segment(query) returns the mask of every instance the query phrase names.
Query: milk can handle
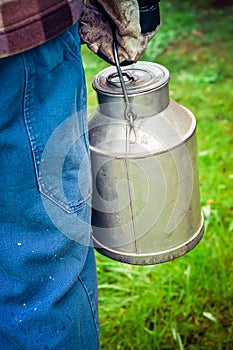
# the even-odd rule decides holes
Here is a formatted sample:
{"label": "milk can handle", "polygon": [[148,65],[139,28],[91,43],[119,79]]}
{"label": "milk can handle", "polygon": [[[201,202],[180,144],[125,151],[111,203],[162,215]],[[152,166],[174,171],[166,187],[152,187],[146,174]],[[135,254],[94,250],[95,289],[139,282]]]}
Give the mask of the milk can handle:
{"label": "milk can handle", "polygon": [[133,125],[134,120],[138,117],[137,116],[136,114],[133,110],[131,104],[130,104],[128,95],[123,76],[119,62],[119,58],[118,53],[116,40],[114,40],[113,43],[113,50],[115,62],[121,85],[124,97],[126,108],[125,106],[124,116],[129,122],[132,127]]}

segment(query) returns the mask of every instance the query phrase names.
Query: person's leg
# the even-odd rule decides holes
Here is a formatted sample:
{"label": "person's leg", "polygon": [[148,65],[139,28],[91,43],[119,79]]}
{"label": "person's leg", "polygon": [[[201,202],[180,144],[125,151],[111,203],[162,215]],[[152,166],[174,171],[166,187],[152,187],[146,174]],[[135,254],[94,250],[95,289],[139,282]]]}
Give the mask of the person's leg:
{"label": "person's leg", "polygon": [[90,221],[91,210],[90,205],[91,182],[87,135],[84,134],[87,128],[85,113],[86,98],[84,77],[79,50],[79,39],[76,25],[61,36],[24,53],[0,60],[0,187],[0,287],[0,348],[6,350],[24,349],[31,350],[53,349],[62,350],[94,350],[99,348],[98,332],[97,287],[94,252],[91,246]]}

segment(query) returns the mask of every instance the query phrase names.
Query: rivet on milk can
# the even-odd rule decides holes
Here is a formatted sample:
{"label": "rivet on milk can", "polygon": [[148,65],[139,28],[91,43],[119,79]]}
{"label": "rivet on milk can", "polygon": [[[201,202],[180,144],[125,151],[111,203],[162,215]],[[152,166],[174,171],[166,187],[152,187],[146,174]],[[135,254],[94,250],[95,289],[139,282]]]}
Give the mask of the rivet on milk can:
{"label": "rivet on milk can", "polygon": [[110,67],[103,70],[96,75],[93,81],[93,86],[97,93],[99,105],[91,117],[89,124],[89,136],[93,182],[92,215],[92,229],[95,248],[104,255],[121,262],[139,265],[155,264],[172,260],[186,253],[196,246],[202,237],[204,229],[204,222],[200,204],[197,158],[196,129],[196,121],[194,115],[187,109],[169,98],[169,72],[165,67],[155,63],[140,61],[124,68],[120,68],[115,51],[116,67]]}

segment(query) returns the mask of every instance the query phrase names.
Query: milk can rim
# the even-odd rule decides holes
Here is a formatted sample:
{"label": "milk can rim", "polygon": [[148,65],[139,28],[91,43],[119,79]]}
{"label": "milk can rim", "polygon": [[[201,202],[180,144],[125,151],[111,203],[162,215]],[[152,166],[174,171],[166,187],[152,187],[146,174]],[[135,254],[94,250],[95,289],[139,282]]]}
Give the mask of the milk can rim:
{"label": "milk can rim", "polygon": [[[122,69],[123,72],[130,71],[143,71],[147,72],[152,76],[154,76],[154,79],[149,80],[142,84],[138,86],[138,88],[131,89],[127,89],[128,94],[131,96],[136,96],[140,94],[145,94],[154,91],[162,89],[166,85],[167,85],[170,79],[170,74],[167,68],[159,64],[152,62],[144,61],[140,61]],[[93,80],[92,85],[94,89],[97,93],[102,94],[109,96],[124,96],[120,88],[116,89],[112,88],[106,84],[106,85],[101,84],[100,79],[108,76],[116,71],[116,68],[113,66],[105,68],[101,71],[95,76]],[[155,74],[156,70],[162,72],[163,76],[157,81]]]}

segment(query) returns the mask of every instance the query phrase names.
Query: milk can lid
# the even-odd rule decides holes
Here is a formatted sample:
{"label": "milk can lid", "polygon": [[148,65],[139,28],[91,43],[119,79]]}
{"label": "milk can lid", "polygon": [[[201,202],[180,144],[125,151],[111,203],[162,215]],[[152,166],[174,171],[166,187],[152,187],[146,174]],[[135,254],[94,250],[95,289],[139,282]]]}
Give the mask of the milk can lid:
{"label": "milk can lid", "polygon": [[[122,71],[127,91],[129,95],[136,95],[142,93],[148,92],[152,90],[157,90],[161,88],[168,83],[170,77],[169,72],[164,66],[155,63],[149,62],[141,61],[134,64],[130,65],[126,67],[122,67]],[[98,92],[102,92],[103,94],[118,95],[122,95],[122,90],[118,74],[115,66],[111,66],[99,72],[95,77],[93,81],[93,88]]]}

